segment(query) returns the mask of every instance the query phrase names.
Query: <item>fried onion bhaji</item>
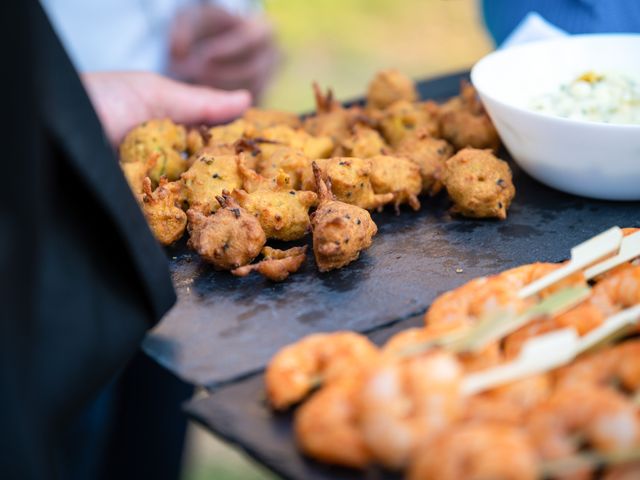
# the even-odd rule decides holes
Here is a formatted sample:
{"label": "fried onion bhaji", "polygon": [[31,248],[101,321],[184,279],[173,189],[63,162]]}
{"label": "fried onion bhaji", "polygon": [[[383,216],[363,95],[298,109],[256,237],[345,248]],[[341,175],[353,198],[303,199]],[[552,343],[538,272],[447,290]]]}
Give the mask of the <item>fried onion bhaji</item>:
{"label": "fried onion bhaji", "polygon": [[302,150],[290,147],[280,147],[274,151],[268,159],[261,155],[257,165],[259,173],[263,176],[269,178],[276,178],[281,170],[290,177],[291,187],[297,190],[301,189],[301,176],[304,171],[310,169],[312,160],[305,155]]}
{"label": "fried onion bhaji", "polygon": [[157,184],[161,176],[165,176],[171,181],[177,180],[181,174],[187,169],[188,165],[184,153],[187,147],[187,132],[183,126],[175,124],[169,119],[155,119],[144,123],[136,127],[128,133],[120,146],[120,159],[121,163],[147,162],[151,155],[157,155],[155,166],[149,172],[149,176],[155,185]]}
{"label": "fried onion bhaji", "polygon": [[279,125],[284,125],[293,128],[299,128],[301,125],[301,121],[298,115],[289,112],[274,110],[264,110],[253,108],[251,108],[246,111],[242,117],[244,121],[259,130]]}
{"label": "fried onion bhaji", "polygon": [[441,135],[458,150],[467,147],[482,149],[490,149],[497,151],[501,143],[497,132],[491,120],[487,114],[473,86],[467,82],[463,82],[460,95],[443,104],[440,109],[440,119]]}
{"label": "fried onion bhaji", "polygon": [[377,227],[370,215],[365,209],[336,200],[331,192],[331,181],[323,179],[319,166],[314,162],[313,169],[319,195],[319,206],[312,215],[311,223],[313,239],[313,247],[316,263],[320,271],[324,272],[340,268],[356,260],[359,256],[361,251],[370,247],[373,237],[377,232]]}
{"label": "fried onion bhaji", "polygon": [[[376,194],[371,183],[372,164],[370,159],[364,159],[352,157],[337,157],[329,159],[320,159],[315,161],[320,170],[323,179],[330,179],[332,186],[333,195],[340,201],[369,210],[377,209],[392,201],[394,197],[393,193]],[[313,169],[303,172],[302,181],[303,188],[308,189],[317,187],[317,183]]]}
{"label": "fried onion bhaji", "polygon": [[338,102],[334,100],[332,90],[328,89],[326,94],[323,94],[318,84],[314,82],[313,87],[316,104],[316,111],[315,115],[307,117],[303,124],[305,130],[312,135],[317,137],[326,136],[331,137],[336,145],[349,136],[351,132],[351,128],[361,113],[361,109],[358,107],[345,108]]}
{"label": "fried onion bhaji", "polygon": [[440,132],[439,115],[438,117],[439,107],[435,102],[430,101],[419,103],[411,103],[407,101],[398,101],[390,106],[383,112],[379,121],[379,127],[383,136],[389,144],[395,147],[408,135],[418,129],[424,129],[430,134],[434,136],[439,136]]}
{"label": "fried onion bhaji", "polygon": [[243,179],[243,189],[234,190],[232,194],[242,207],[257,218],[268,238],[286,241],[301,239],[308,232],[310,224],[309,208],[317,204],[317,193],[310,191],[298,191],[291,188],[290,178],[282,171],[276,178],[266,178],[245,166],[241,160],[239,164],[239,169]]}
{"label": "fried onion bhaji", "polygon": [[134,195],[138,195],[143,193],[144,180],[148,175],[150,170],[154,167],[158,157],[152,154],[146,162],[137,162],[119,163],[127,182]]}
{"label": "fried onion bhaji", "polygon": [[410,102],[416,102],[418,95],[413,80],[396,70],[391,69],[378,72],[369,84],[366,98],[367,102],[367,106],[376,109],[383,109],[400,100],[404,100]]}
{"label": "fried onion bhaji", "polygon": [[334,142],[330,137],[324,136],[315,137],[302,129],[294,129],[290,127],[282,125],[270,127],[261,131],[254,137],[264,157],[269,158],[279,147],[286,146],[302,150],[306,156],[313,159],[322,158],[328,158],[334,150]]}
{"label": "fried onion bhaji", "polygon": [[506,219],[507,211],[515,194],[515,188],[512,181],[512,173],[507,163],[494,156],[491,150],[482,150],[466,148],[447,160],[443,178],[443,182],[449,195],[454,203],[453,211],[467,217]]}
{"label": "fried onion bhaji", "polygon": [[295,273],[301,266],[304,262],[306,255],[307,245],[300,247],[295,247],[285,250],[281,250],[269,247],[264,247],[262,251],[263,258],[260,262],[240,267],[231,271],[233,275],[243,277],[248,275],[255,270],[270,280],[276,282],[284,281],[291,273]]}
{"label": "fried onion bhaji", "polygon": [[420,204],[418,197],[422,190],[422,179],[419,166],[407,158],[379,155],[370,158],[372,166],[370,178],[373,189],[376,194],[382,194],[393,193],[393,202],[397,213],[399,213],[399,206],[405,203],[409,204],[414,211],[420,210]]}
{"label": "fried onion bhaji", "polygon": [[394,155],[407,158],[418,165],[422,179],[422,191],[431,195],[437,194],[442,188],[442,183],[440,180],[444,170],[446,160],[451,157],[454,153],[453,147],[445,140],[433,137],[426,129],[419,129],[407,136],[400,142],[395,150]]}
{"label": "fried onion bhaji", "polygon": [[358,124],[355,124],[352,130],[352,134],[341,142],[341,156],[349,157],[368,158],[378,155],[384,154],[388,146],[378,131],[370,127]]}
{"label": "fried onion bhaji", "polygon": [[194,250],[206,261],[210,263],[218,270],[232,270],[248,264],[258,256],[266,241],[266,236],[257,219],[240,207],[226,190],[217,199],[221,208],[211,215],[205,215],[198,210],[190,209],[187,212],[189,223],[188,230],[190,235],[188,246]]}
{"label": "fried onion bhaji", "polygon": [[182,201],[182,186],[181,182],[175,181],[169,183],[165,177],[161,177],[157,188],[152,192],[152,184],[150,178],[146,177],[143,182],[143,193],[141,196],[141,207],[149,226],[157,240],[163,245],[170,245],[174,243],[182,237],[186,228],[187,222],[187,216],[181,207]]}
{"label": "fried onion bhaji", "polygon": [[207,214],[218,209],[220,205],[216,198],[225,190],[231,191],[242,186],[242,180],[238,168],[238,155],[216,155],[204,149],[191,166],[181,177],[185,187],[185,198],[191,208]]}

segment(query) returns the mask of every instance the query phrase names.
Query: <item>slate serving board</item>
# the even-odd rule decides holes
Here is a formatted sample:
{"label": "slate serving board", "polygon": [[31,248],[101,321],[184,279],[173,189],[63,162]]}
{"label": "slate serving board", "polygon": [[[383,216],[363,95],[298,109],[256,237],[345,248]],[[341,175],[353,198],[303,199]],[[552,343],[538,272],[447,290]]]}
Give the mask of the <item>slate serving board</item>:
{"label": "slate serving board", "polygon": [[[182,244],[169,250],[173,279],[178,295],[178,303],[144,341],[144,350],[163,365],[188,382],[212,388],[238,379],[260,370],[278,349],[311,332],[347,329],[365,332],[425,311],[436,296],[473,278],[534,261],[559,261],[567,257],[572,246],[612,226],[640,226],[640,202],[616,202],[596,201],[561,193],[536,182],[511,162],[517,194],[506,221],[454,219],[448,213],[449,202],[443,194],[435,199],[424,198],[421,212],[404,211],[397,217],[391,210],[373,216],[380,230],[372,246],[359,260],[338,271],[319,274],[310,255],[301,271],[280,284],[274,284],[257,275],[237,279],[227,272],[217,272],[202,262]],[[463,74],[455,75],[419,83],[422,97],[441,100],[456,94]],[[507,152],[501,152],[502,158],[509,159]]]}

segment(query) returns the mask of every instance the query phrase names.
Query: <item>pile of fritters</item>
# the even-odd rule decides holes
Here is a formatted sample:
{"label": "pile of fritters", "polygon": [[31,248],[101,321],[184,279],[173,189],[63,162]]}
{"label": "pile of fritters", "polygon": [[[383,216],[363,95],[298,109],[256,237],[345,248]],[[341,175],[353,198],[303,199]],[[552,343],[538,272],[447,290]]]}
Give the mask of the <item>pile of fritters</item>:
{"label": "pile of fritters", "polygon": [[[316,262],[321,271],[340,268],[357,259],[361,251],[369,247],[377,228],[369,213],[392,204],[398,213],[403,203],[418,211],[422,194],[435,195],[445,188],[453,202],[452,212],[468,217],[504,219],[515,192],[508,164],[493,155],[501,143],[472,86],[463,83],[461,94],[441,105],[431,101],[419,101],[414,83],[398,71],[381,71],[370,83],[365,106],[345,107],[335,101],[330,90],[325,93],[315,83],[316,113],[303,120],[293,113],[252,109],[228,125],[190,129],[166,119],[148,121],[132,130],[120,146],[121,167],[143,210],[152,231],[163,245],[171,245],[189,231],[189,246],[216,268],[244,276],[255,270],[278,282],[304,264],[304,250],[296,247],[283,251],[264,246],[268,240],[298,241],[311,231]],[[262,253],[262,262],[251,264]]]}

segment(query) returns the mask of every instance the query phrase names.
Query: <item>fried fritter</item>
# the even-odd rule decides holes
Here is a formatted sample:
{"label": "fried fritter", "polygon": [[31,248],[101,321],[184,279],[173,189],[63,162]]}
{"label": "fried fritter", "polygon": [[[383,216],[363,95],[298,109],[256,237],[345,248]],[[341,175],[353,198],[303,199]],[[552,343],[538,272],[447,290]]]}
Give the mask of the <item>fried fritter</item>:
{"label": "fried fritter", "polygon": [[494,217],[501,219],[506,219],[507,211],[515,194],[511,171],[507,163],[494,156],[490,150],[482,150],[466,148],[447,160],[443,178],[443,182],[454,204],[453,211],[467,217],[484,218]]}
{"label": "fried fritter", "polygon": [[187,132],[183,126],[175,124],[170,119],[155,119],[144,123],[135,128],[128,133],[120,146],[120,162],[125,163],[141,162],[145,164],[153,154],[158,157],[155,165],[149,172],[149,176],[155,185],[157,184],[161,176],[165,176],[172,181],[178,179],[181,173],[185,171],[188,165],[185,156]]}
{"label": "fried fritter", "polygon": [[243,190],[235,190],[232,194],[241,206],[258,219],[268,238],[286,241],[295,240],[303,237],[309,229],[310,221],[308,212],[310,207],[315,205],[317,201],[317,194],[311,191],[297,191],[292,189],[290,179],[284,172],[280,172],[275,178],[266,178],[245,166],[241,161],[238,166],[243,179]]}
{"label": "fried fritter", "polygon": [[379,155],[370,158],[372,166],[370,178],[373,189],[376,194],[383,194],[392,193],[394,205],[397,213],[401,204],[407,203],[416,211],[420,209],[420,204],[418,197],[422,190],[422,179],[420,173],[420,168],[413,162],[407,158]]}
{"label": "fried fritter", "polygon": [[246,265],[233,270],[230,272],[234,275],[243,277],[249,274],[253,271],[257,271],[270,280],[277,282],[285,280],[291,273],[295,273],[301,266],[304,263],[307,247],[306,245],[302,247],[295,247],[285,250],[280,250],[269,247],[264,247],[262,251],[263,259],[259,262],[255,264]]}
{"label": "fried fritter", "polygon": [[141,207],[150,228],[157,240],[163,245],[171,245],[181,238],[186,228],[187,222],[187,216],[181,207],[182,201],[182,182],[176,181],[169,183],[165,177],[161,177],[158,187],[153,192],[150,178],[146,177],[143,181],[143,193],[140,198]]}
{"label": "fried fritter", "polygon": [[127,182],[134,195],[138,195],[143,193],[144,180],[148,175],[150,170],[154,167],[158,157],[158,154],[152,154],[146,162],[139,161],[135,162],[119,163]]}
{"label": "fried fritter", "polygon": [[[393,193],[376,194],[371,183],[371,171],[372,167],[371,160],[352,157],[337,157],[329,159],[320,159],[316,161],[324,180],[330,179],[335,197],[340,201],[370,210],[376,209],[392,201],[394,197]],[[303,188],[310,189],[317,185],[313,171],[306,170],[303,174],[302,179]]]}
{"label": "fried fritter", "polygon": [[316,103],[316,114],[306,118],[303,125],[305,130],[312,135],[317,137],[326,136],[332,138],[336,145],[349,136],[351,128],[361,111],[359,107],[344,108],[340,103],[334,100],[332,90],[328,89],[326,94],[323,94],[318,84],[314,82],[313,86]]}
{"label": "fried fritter", "polygon": [[398,145],[394,153],[396,156],[405,157],[418,165],[422,179],[422,191],[431,195],[437,194],[442,188],[440,178],[444,170],[446,160],[452,156],[454,152],[452,146],[445,140],[433,137],[424,129],[418,129],[413,133],[405,137]]}
{"label": "fried fritter", "polygon": [[275,110],[264,110],[253,108],[251,108],[246,111],[242,117],[243,120],[254,127],[259,130],[279,125],[284,125],[293,128],[298,128],[302,125],[299,116],[294,113]]}
{"label": "fried fritter", "polygon": [[439,106],[433,102],[413,103],[405,101],[398,101],[387,108],[383,113],[379,122],[381,133],[389,144],[396,147],[406,136],[418,129],[424,129],[431,135],[438,136],[440,132],[438,117]]}
{"label": "fried fritter", "polygon": [[262,130],[259,134],[254,137],[264,157],[268,159],[279,148],[283,146],[287,146],[301,150],[308,157],[312,159],[323,158],[330,156],[334,148],[334,141],[329,137],[324,136],[314,137],[302,129],[295,129],[283,125],[279,125]]}
{"label": "fried fritter", "polygon": [[312,215],[311,223],[313,238],[313,248],[317,266],[321,272],[340,268],[350,263],[358,258],[361,251],[369,248],[372,242],[372,238],[377,232],[377,227],[370,215],[365,209],[336,200],[331,192],[331,181],[323,179],[319,166],[314,162],[313,169],[320,201],[317,209]]}
{"label": "fried fritter", "polygon": [[242,186],[242,179],[238,170],[238,155],[216,155],[204,149],[198,156],[191,166],[181,177],[185,187],[185,197],[191,208],[199,210],[206,214],[215,211],[220,207],[216,197],[226,190],[233,190]]}
{"label": "fried fritter", "polygon": [[383,154],[388,147],[381,135],[374,129],[365,125],[356,124],[353,128],[352,134],[341,143],[342,151],[342,156],[350,157],[367,158]]}
{"label": "fried fritter", "polygon": [[290,176],[291,187],[297,190],[301,188],[301,176],[304,171],[310,169],[312,160],[305,156],[302,150],[290,147],[280,147],[274,151],[268,159],[261,155],[258,164],[258,172],[263,176],[267,178],[274,178],[282,171]]}
{"label": "fried fritter", "polygon": [[266,236],[257,219],[240,207],[232,197],[226,191],[217,197],[220,207],[214,214],[207,216],[198,211],[190,208],[187,212],[189,223],[188,229],[190,236],[188,246],[193,249],[206,261],[210,263],[218,270],[231,270],[248,264],[258,256],[266,241]]}
{"label": "fried fritter", "polygon": [[469,147],[480,149],[490,149],[497,151],[501,143],[497,132],[491,120],[485,111],[475,89],[471,84],[463,82],[460,95],[450,100],[440,107],[440,124],[442,137],[449,141],[457,149]]}
{"label": "fried fritter", "polygon": [[418,95],[413,81],[408,77],[396,70],[385,70],[377,73],[368,86],[367,97],[367,106],[377,109],[383,109],[399,100],[404,100],[410,102],[417,101]]}

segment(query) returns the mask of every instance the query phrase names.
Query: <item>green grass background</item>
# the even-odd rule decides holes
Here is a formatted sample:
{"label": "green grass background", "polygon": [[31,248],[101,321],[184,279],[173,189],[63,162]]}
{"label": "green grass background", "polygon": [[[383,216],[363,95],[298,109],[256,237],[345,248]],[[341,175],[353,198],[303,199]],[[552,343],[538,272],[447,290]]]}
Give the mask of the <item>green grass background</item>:
{"label": "green grass background", "polygon": [[[282,64],[264,98],[263,107],[301,112],[311,109],[313,105],[310,84],[315,80],[326,86],[332,86],[338,99],[347,99],[362,95],[369,80],[378,69],[396,68],[416,78],[423,78],[470,67],[479,58],[490,51],[492,46],[482,26],[476,0],[264,0],[264,10],[274,24],[283,54]],[[183,480],[268,480],[276,477],[198,427],[191,425],[186,449]]]}

